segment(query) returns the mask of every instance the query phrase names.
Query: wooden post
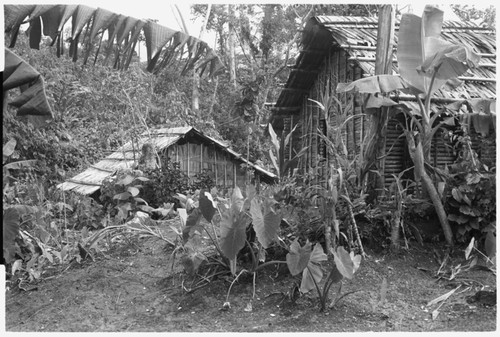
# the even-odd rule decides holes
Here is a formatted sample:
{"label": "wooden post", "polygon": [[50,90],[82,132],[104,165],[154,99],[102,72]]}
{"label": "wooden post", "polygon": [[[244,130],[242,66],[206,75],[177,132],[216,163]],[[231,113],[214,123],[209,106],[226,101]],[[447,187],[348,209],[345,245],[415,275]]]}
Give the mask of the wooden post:
{"label": "wooden post", "polygon": [[[365,149],[365,161],[361,175],[362,180],[368,173],[367,190],[368,195],[367,202],[372,203],[376,202],[377,196],[383,191],[384,185],[384,163],[387,127],[389,108],[383,107],[373,114],[371,117],[370,129],[367,138]],[[376,53],[375,70],[375,75],[388,74],[392,74],[392,59],[394,35],[394,25],[395,17],[392,5],[383,5],[379,12]],[[374,170],[380,172],[380,175],[370,171]],[[376,158],[383,158],[379,160]]]}
{"label": "wooden post", "polygon": [[224,181],[223,179],[224,183],[224,186],[227,186],[227,162],[225,158],[226,156],[224,153]]}
{"label": "wooden post", "polygon": [[200,146],[200,151],[201,149],[200,156],[200,174],[203,170],[203,165],[204,167],[203,162],[203,143],[201,143]]}
{"label": "wooden post", "polygon": [[236,166],[233,162],[232,166],[233,172],[233,188],[237,186],[236,184],[237,178],[237,173]]}
{"label": "wooden post", "polygon": [[190,143],[186,143],[187,149],[186,153],[187,159],[187,174],[189,180],[190,178],[190,150],[189,152],[190,148]]}
{"label": "wooden post", "polygon": [[214,164],[215,182],[216,186],[218,186],[218,169],[217,154],[217,150],[214,144]]}

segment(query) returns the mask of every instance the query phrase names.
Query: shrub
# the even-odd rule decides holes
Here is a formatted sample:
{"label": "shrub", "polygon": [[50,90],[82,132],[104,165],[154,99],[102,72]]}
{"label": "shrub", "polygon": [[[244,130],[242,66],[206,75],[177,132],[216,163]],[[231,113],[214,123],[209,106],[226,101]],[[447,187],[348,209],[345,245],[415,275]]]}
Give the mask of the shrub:
{"label": "shrub", "polygon": [[488,232],[496,233],[496,175],[495,168],[490,168],[480,162],[476,153],[472,148],[470,139],[467,135],[459,138],[462,149],[458,162],[450,168],[450,177],[447,182],[446,197],[446,205],[449,219],[453,227],[457,241],[462,242],[469,242],[472,236],[478,240],[483,241]]}
{"label": "shrub", "polygon": [[145,176],[150,180],[144,183],[144,199],[148,201],[149,205],[155,208],[161,207],[165,203],[173,203],[179,207],[179,200],[175,197],[177,193],[190,194],[196,190],[206,189],[209,190],[216,185],[209,170],[205,170],[196,174],[193,180],[190,180],[187,174],[181,170],[179,162],[173,162],[168,159],[163,160],[161,168],[145,171]]}

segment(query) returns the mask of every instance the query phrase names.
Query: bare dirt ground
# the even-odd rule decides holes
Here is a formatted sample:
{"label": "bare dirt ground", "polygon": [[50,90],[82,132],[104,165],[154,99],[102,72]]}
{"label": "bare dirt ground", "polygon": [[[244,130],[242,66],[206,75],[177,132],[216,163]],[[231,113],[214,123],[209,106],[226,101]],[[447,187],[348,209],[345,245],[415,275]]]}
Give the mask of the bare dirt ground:
{"label": "bare dirt ground", "polygon": [[[189,279],[178,265],[172,270],[169,265],[169,251],[163,243],[153,238],[144,238],[132,243],[120,243],[104,255],[97,255],[96,260],[74,265],[63,272],[55,273],[53,277],[40,282],[35,290],[25,291],[14,288],[5,292],[5,319],[7,332],[139,332],[355,332],[374,331],[378,332],[395,331],[419,332],[440,331],[495,331],[497,327],[497,307],[485,304],[472,297],[481,289],[488,291],[496,290],[496,277],[490,270],[474,269],[461,273],[452,281],[438,280],[434,275],[439,267],[434,251],[440,253],[438,245],[428,244],[421,246],[415,243],[407,250],[395,255],[368,251],[370,257],[363,260],[353,279],[343,281],[342,293],[356,291],[345,297],[326,313],[320,313],[316,294],[303,295],[293,302],[286,295],[295,280],[285,269],[270,267],[256,276],[256,294],[250,311],[248,305],[253,292],[252,277],[243,277],[232,287],[229,299],[231,306],[229,310],[222,310],[232,278],[222,276],[190,294],[182,290],[182,285],[187,286]],[[436,318],[432,319],[432,311],[439,305],[425,306],[428,302],[461,285],[459,289],[443,303]],[[464,259],[460,251],[456,257],[457,264]],[[387,287],[381,286],[385,277]]]}

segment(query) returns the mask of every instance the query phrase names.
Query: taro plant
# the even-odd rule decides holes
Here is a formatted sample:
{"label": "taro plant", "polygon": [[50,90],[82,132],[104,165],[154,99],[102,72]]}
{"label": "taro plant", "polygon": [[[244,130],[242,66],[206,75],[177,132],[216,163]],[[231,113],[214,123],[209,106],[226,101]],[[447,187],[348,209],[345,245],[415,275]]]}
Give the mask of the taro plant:
{"label": "taro plant", "polygon": [[142,187],[142,183],[149,181],[149,179],[140,175],[126,172],[121,172],[115,177],[113,177],[104,182],[103,187],[103,194],[101,195],[101,199],[107,207],[111,206],[111,210],[116,220],[120,222],[123,222],[130,219],[136,211],[143,211],[148,213],[153,210],[143,198],[139,197],[140,191]]}
{"label": "taro plant", "polygon": [[412,128],[405,132],[409,152],[414,165],[415,174],[420,180],[433,204],[441,224],[447,243],[453,245],[454,240],[442,200],[428,170],[430,166],[430,151],[433,137],[441,125],[437,121],[440,113],[431,114],[431,99],[434,93],[446,85],[453,87],[459,83],[458,77],[479,63],[480,56],[467,46],[453,44],[440,38],[443,19],[443,11],[433,6],[426,6],[422,17],[411,14],[402,14],[398,38],[397,54],[400,75],[380,75],[364,78],[348,84],[338,83],[337,92],[342,93],[356,92],[370,94],[365,101],[365,109],[377,109],[384,106],[398,106],[399,104],[385,95],[398,90],[412,94],[417,102],[419,107],[418,111],[407,111],[401,106],[410,119]]}
{"label": "taro plant", "polygon": [[[178,209],[183,224],[178,232],[182,237],[182,249],[184,253],[182,261],[186,271],[190,274],[195,274],[203,263],[210,260],[218,266],[222,266],[225,271],[219,270],[204,276],[205,280],[221,273],[230,272],[234,278],[228,291],[224,308],[230,308],[228,299],[232,287],[242,274],[248,273],[253,274],[255,288],[255,278],[258,271],[272,264],[285,263],[285,261],[266,261],[266,249],[278,241],[278,233],[281,221],[281,217],[274,208],[276,201],[269,195],[258,196],[255,187],[247,186],[245,198],[239,187],[235,187],[228,198],[214,197],[211,193],[205,190],[201,190],[197,204],[193,203],[193,208],[188,215],[185,209]],[[206,233],[216,252],[216,257],[211,259],[206,256],[198,249],[199,245],[200,233]],[[250,266],[239,268],[239,254],[245,246],[249,250],[251,262]],[[249,228],[254,229],[256,241],[251,243],[247,235]],[[201,285],[193,289],[198,289]]]}
{"label": "taro plant", "polygon": [[329,306],[331,308],[342,298],[353,292],[350,292],[341,295],[343,277],[351,279],[359,267],[361,260],[361,255],[356,255],[352,252],[348,253],[342,246],[338,246],[335,250],[331,248],[331,252],[334,258],[334,263],[321,289],[320,283],[323,278],[323,271],[321,263],[327,261],[328,258],[320,244],[316,243],[311,251],[312,244],[308,241],[304,246],[301,246],[296,239],[290,246],[290,250],[286,258],[288,268],[293,276],[303,273],[300,288],[300,293],[306,293],[314,289],[317,291],[321,311],[326,311],[331,287],[336,283],[340,284],[336,295]]}

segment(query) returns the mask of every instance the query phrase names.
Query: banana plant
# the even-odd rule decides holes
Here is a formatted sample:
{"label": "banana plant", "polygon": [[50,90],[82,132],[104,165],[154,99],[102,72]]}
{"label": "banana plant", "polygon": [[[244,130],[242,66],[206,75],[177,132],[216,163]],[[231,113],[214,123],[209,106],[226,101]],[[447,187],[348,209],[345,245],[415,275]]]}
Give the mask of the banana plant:
{"label": "banana plant", "polygon": [[364,104],[366,109],[400,105],[383,94],[399,91],[414,95],[419,107],[418,111],[403,111],[410,116],[412,124],[415,128],[415,132],[407,129],[405,133],[407,139],[410,155],[415,166],[416,176],[421,178],[424,187],[433,203],[440,221],[447,243],[453,246],[453,237],[440,196],[432,180],[426,170],[426,166],[430,166],[430,152],[433,135],[438,129],[432,125],[438,117],[438,113],[431,116],[431,97],[439,90],[446,86],[453,88],[460,84],[458,77],[478,64],[480,56],[467,46],[450,43],[440,38],[443,21],[443,11],[435,7],[427,5],[424,10],[422,17],[412,14],[403,14],[400,24],[397,52],[400,75],[379,75],[365,78],[349,83],[340,83],[337,87],[337,93],[361,93],[368,94]]}
{"label": "banana plant", "polygon": [[[158,24],[150,20],[142,20],[120,14],[101,8],[94,8],[84,5],[30,5],[10,4],[3,6],[5,21],[4,28],[10,48],[14,48],[22,23],[29,23],[28,35],[31,48],[39,49],[42,35],[50,37],[58,57],[63,54],[65,40],[63,36],[64,25],[71,19],[71,32],[67,40],[70,44],[68,54],[76,62],[79,50],[83,53],[84,63],[88,61],[90,54],[95,49],[94,64],[99,53],[103,51],[105,64],[111,60],[114,68],[121,69],[127,69],[131,61],[136,45],[144,34],[147,51],[147,70],[155,73],[167,66],[175,59],[183,61],[182,74],[187,74],[191,69],[195,69],[200,75],[206,72],[212,77],[223,71],[224,66],[214,50],[210,48],[206,42],[182,32]],[[106,40],[102,39],[105,35],[110,37]]]}

